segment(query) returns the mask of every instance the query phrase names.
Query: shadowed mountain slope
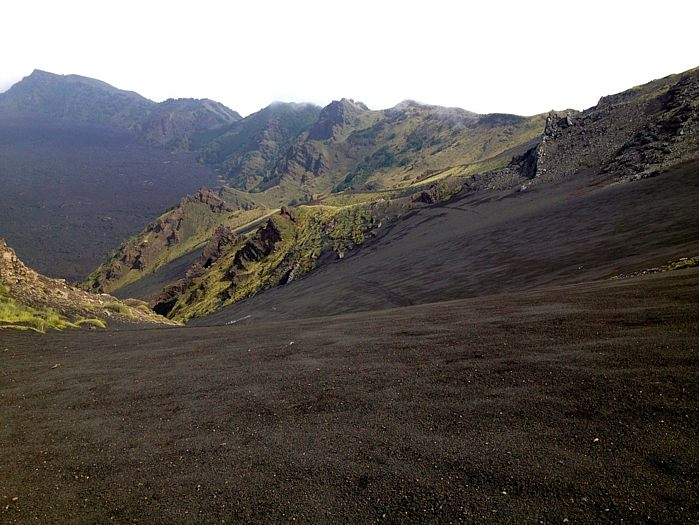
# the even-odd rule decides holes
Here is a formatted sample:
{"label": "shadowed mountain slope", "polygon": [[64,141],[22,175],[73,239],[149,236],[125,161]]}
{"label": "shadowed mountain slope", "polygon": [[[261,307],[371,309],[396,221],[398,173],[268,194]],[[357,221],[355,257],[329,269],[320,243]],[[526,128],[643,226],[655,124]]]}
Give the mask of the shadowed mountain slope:
{"label": "shadowed mountain slope", "polygon": [[99,80],[77,75],[59,75],[35,69],[32,74],[26,77],[5,92],[0,94],[0,113],[15,113],[41,115],[47,117],[124,128],[151,142],[172,147],[186,148],[189,137],[194,133],[217,128],[242,119],[238,113],[217,102],[206,99],[170,99],[160,103],[153,102],[134,92],[119,89]]}
{"label": "shadowed mountain slope", "polygon": [[241,118],[236,113],[213,101],[185,99],[157,104],[131,92],[120,90],[100,81],[75,75],[58,75],[36,71],[0,95],[0,232],[29,264],[46,274],[74,279],[82,278],[122,241],[142,228],[166,209],[203,185],[214,186],[219,180],[212,170],[199,164],[192,153],[169,153],[167,149],[184,149],[192,133],[229,124]]}
{"label": "shadowed mountain slope", "polygon": [[142,228],[183,196],[197,190],[201,185],[217,185],[217,177],[211,170],[197,163],[191,153],[173,153],[141,143],[128,131],[117,128],[71,121],[58,121],[38,116],[0,114],[0,232],[28,264],[45,274],[79,280],[94,269],[116,245]]}
{"label": "shadowed mountain slope", "polygon": [[58,75],[36,69],[31,75],[27,76],[4,93],[0,94],[0,112],[4,113],[8,112],[31,113],[61,119],[68,119],[95,124],[112,125],[131,130],[138,130],[144,115],[153,110],[157,104],[133,92],[118,89],[102,81],[78,75]]}

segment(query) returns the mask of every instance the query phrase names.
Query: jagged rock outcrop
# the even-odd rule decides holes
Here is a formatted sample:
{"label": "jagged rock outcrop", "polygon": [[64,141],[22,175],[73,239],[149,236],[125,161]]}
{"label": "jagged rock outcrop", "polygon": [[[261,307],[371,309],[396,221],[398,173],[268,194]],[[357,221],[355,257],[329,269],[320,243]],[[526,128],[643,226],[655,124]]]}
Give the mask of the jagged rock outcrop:
{"label": "jagged rock outcrop", "polygon": [[[211,293],[205,280],[207,270],[224,257],[227,262],[222,282],[228,282],[228,288],[220,292],[222,302],[226,300],[237,286],[249,279],[255,277],[247,274],[251,264],[261,262],[273,253],[277,245],[282,239],[282,233],[274,218],[270,218],[251,235],[246,239],[239,237],[229,228],[221,227],[207,244],[198,260],[187,271],[185,277],[165,288],[154,302],[153,310],[162,315],[171,315],[175,309],[192,303]],[[273,284],[277,284],[283,280],[283,275],[288,275],[292,269],[283,264],[274,270]],[[279,218],[290,222],[294,220],[288,210],[284,209],[279,213]],[[189,295],[185,297],[187,290]]]}
{"label": "jagged rock outcrop", "polygon": [[542,140],[544,142],[548,139],[554,139],[560,135],[561,130],[565,129],[574,125],[574,122],[570,111],[566,111],[565,115],[561,116],[556,112],[552,110],[547,117]]}
{"label": "jagged rock outcrop", "polygon": [[480,177],[471,187],[502,187],[508,183],[521,186],[525,190],[529,185],[555,181],[584,172],[613,180],[626,181],[656,175],[669,166],[691,158],[699,151],[699,69],[652,82],[613,96],[603,97],[597,105],[580,113],[570,111],[560,114],[552,111],[547,117],[544,132],[538,144],[522,155],[516,156],[506,168]]}
{"label": "jagged rock outcrop", "polygon": [[120,249],[109,262],[105,264],[90,276],[90,288],[95,291],[101,291],[110,290],[112,285],[122,279],[126,273],[132,270],[143,271],[154,261],[158,260],[165,249],[171,248],[181,243],[184,234],[183,229],[188,220],[193,208],[204,206],[213,214],[217,215],[234,211],[222,197],[222,190],[216,192],[203,186],[199,191],[182,199],[177,207],[160,217],[150,224],[146,228],[139,236],[124,243]]}
{"label": "jagged rock outcrop", "polygon": [[234,246],[240,241],[240,237],[230,228],[222,225],[218,227],[213,235],[204,248],[201,255],[186,271],[185,276],[163,290],[156,299],[153,304],[153,308],[155,312],[161,315],[168,315],[174,306],[182,292],[192,285],[192,283]]}
{"label": "jagged rock outcrop", "polygon": [[199,191],[182,199],[180,206],[181,207],[188,203],[196,203],[198,202],[206,205],[214,212],[220,213],[227,210],[230,210],[226,202],[222,197],[222,190],[215,192],[203,186]]}
{"label": "jagged rock outcrop", "polygon": [[416,194],[411,200],[416,203],[421,203],[430,205],[435,203],[434,199],[430,192],[426,190],[423,190]]}
{"label": "jagged rock outcrop", "polygon": [[637,130],[619,149],[614,157],[603,166],[603,172],[631,180],[657,175],[668,164],[680,161],[699,151],[699,79],[697,74],[688,74],[663,94],[651,101],[648,106],[648,119],[644,126]]}
{"label": "jagged rock outcrop", "polygon": [[235,279],[235,270],[245,270],[248,263],[258,261],[272,252],[276,243],[282,240],[281,233],[273,220],[269,219],[263,227],[259,228],[255,235],[244,244],[236,253],[233,259],[233,265],[226,276],[232,279]]}
{"label": "jagged rock outcrop", "polygon": [[212,237],[207,243],[200,258],[195,264],[200,266],[204,269],[208,268],[222,256],[227,250],[238,242],[240,238],[232,229],[226,226],[219,226]]}

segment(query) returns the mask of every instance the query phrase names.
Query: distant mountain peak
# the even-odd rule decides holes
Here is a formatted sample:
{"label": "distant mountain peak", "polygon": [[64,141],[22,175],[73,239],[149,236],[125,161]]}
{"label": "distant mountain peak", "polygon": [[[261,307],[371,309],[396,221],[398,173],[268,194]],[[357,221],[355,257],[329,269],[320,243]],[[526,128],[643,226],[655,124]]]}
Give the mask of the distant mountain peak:
{"label": "distant mountain peak", "polygon": [[60,75],[36,69],[0,96],[0,111],[4,111],[39,114],[61,119],[71,119],[89,123],[113,125],[129,129],[137,129],[139,122],[156,104],[134,92],[120,90],[102,81],[77,75]]}
{"label": "distant mountain peak", "polygon": [[310,130],[308,138],[311,140],[325,140],[335,138],[339,135],[345,126],[352,125],[360,114],[368,110],[367,106],[360,102],[356,104],[353,99],[341,98],[343,99],[333,101],[321,111],[318,120],[312,129]]}
{"label": "distant mountain peak", "polygon": [[121,94],[139,99],[144,101],[149,100],[135,92],[119,89],[108,83],[101,80],[76,74],[58,74],[38,69],[34,69],[31,74],[24,78],[14,86],[22,87],[28,85],[35,86],[39,83],[44,86],[75,85],[75,84],[87,86],[93,89],[99,90],[113,94]]}
{"label": "distant mountain peak", "polygon": [[128,129],[150,142],[176,149],[187,149],[191,135],[228,125],[238,121],[242,118],[239,114],[222,104],[213,100],[188,98],[170,99],[158,104],[134,92],[122,90],[100,80],[74,74],[62,75],[35,69],[29,76],[25,77],[0,96],[0,112],[23,113],[32,113],[59,119],[67,119]]}
{"label": "distant mountain peak", "polygon": [[348,104],[359,108],[365,111],[370,111],[370,109],[367,105],[360,101],[355,101],[354,99],[350,98],[343,98],[339,101],[344,104]]}
{"label": "distant mountain peak", "polygon": [[428,104],[421,103],[415,100],[411,99],[405,99],[394,106],[392,109],[398,110],[402,110],[413,107],[428,107]]}
{"label": "distant mountain peak", "polygon": [[425,109],[445,115],[468,117],[478,117],[480,114],[456,107],[441,106],[420,102],[407,98],[388,110],[391,111],[403,111],[411,109]]}
{"label": "distant mountain peak", "polygon": [[40,78],[44,77],[49,78],[58,77],[59,75],[43,70],[39,69],[34,69],[31,74],[24,78]]}

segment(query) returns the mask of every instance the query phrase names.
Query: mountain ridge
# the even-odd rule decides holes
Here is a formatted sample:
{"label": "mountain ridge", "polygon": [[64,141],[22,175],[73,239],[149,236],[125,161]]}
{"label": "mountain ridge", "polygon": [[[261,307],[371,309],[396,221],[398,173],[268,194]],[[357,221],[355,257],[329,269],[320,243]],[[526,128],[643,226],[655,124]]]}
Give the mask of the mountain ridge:
{"label": "mountain ridge", "polygon": [[[62,119],[72,119],[86,123],[114,125],[129,130],[145,140],[161,145],[181,148],[191,133],[222,126],[240,119],[240,115],[222,104],[208,99],[171,99],[158,103],[148,99],[133,91],[122,90],[100,80],[75,74],[60,75],[36,69],[0,95],[0,111],[31,112]],[[178,125],[173,125],[172,119],[179,120]]]}
{"label": "mountain ridge", "polygon": [[[542,125],[536,137],[504,151],[495,166],[446,168],[427,178],[378,190],[331,193],[311,199],[305,204],[275,216],[248,237],[228,244],[208,271],[193,267],[182,282],[172,283],[152,303],[168,314],[162,304],[167,303],[179,320],[201,315],[289,281],[287,275],[297,277],[355,250],[362,254],[362,243],[376,226],[392,228],[401,217],[419,212],[423,206],[440,206],[449,201],[489,192],[502,192],[514,199],[520,194],[578,178],[590,184],[605,186],[652,177],[697,156],[699,85],[699,73],[691,71],[636,88],[582,112],[551,112],[539,121]],[[410,102],[397,110],[377,114],[361,109],[346,118],[343,109],[355,109],[346,101],[333,103],[319,120],[326,139],[298,144],[290,149],[295,154],[284,160],[287,173],[293,163],[306,164],[305,170],[310,172],[309,161],[321,172],[328,170],[326,145],[341,140],[358,140],[356,129],[347,134],[342,125],[355,119],[409,118],[405,114],[415,113],[431,127],[434,121],[439,127],[447,118],[452,126],[476,127],[508,125],[512,122],[522,123],[522,117],[495,114],[482,116],[466,112],[437,109],[441,114],[424,113],[424,106]],[[336,213],[349,221],[345,227],[358,235],[342,249],[327,239]],[[254,252],[254,274],[237,259],[245,250]],[[384,158],[374,156],[365,161],[370,178],[383,167],[370,161]],[[270,227],[279,233],[272,244],[263,241]],[[420,140],[431,140],[426,132],[424,137],[415,138],[415,150],[424,147]],[[295,222],[280,220],[286,214],[305,218]],[[100,271],[112,271],[109,262]],[[319,224],[322,234],[313,233]],[[364,129],[374,129],[375,123]]]}
{"label": "mountain ridge", "polygon": [[[584,168],[597,170],[602,161],[609,176],[633,170],[634,176],[652,176],[648,168],[656,155],[656,169],[661,169],[665,158],[676,162],[691,152],[694,106],[681,101],[691,87],[697,69],[638,86],[620,94],[602,97],[598,105],[581,112],[571,111],[526,117],[495,113],[481,115],[457,108],[447,108],[406,100],[387,110],[373,110],[349,98],[333,101],[324,108],[310,104],[274,103],[245,118],[212,100],[174,99],[158,104],[148,101],[147,124],[139,137],[166,150],[186,150],[219,175],[224,186],[233,186],[225,193],[247,207],[268,210],[314,203],[353,205],[374,199],[411,195],[423,203],[434,203],[464,186],[474,189],[518,185],[522,188],[574,174]],[[33,82],[70,82],[143,102],[144,98],[85,77],[35,72]],[[607,122],[622,121],[624,112],[633,111],[636,121],[619,124],[613,134]],[[683,78],[691,84],[674,98],[669,88]],[[164,259],[155,256],[157,266],[183,254],[175,250]],[[646,115],[645,103],[651,99],[657,108]],[[671,115],[667,123],[651,116],[654,110],[658,115]],[[195,186],[215,187],[210,178]],[[0,107],[7,107],[7,98],[0,95]],[[661,94],[667,92],[672,100],[663,101]],[[144,137],[145,129],[153,130],[153,136]],[[7,92],[20,89],[22,81]],[[123,114],[118,107],[112,118]],[[213,221],[207,235],[214,233]],[[565,155],[569,148],[577,153]],[[136,129],[131,124],[121,129]],[[111,242],[123,242],[124,236]],[[132,230],[129,235],[143,235]]]}

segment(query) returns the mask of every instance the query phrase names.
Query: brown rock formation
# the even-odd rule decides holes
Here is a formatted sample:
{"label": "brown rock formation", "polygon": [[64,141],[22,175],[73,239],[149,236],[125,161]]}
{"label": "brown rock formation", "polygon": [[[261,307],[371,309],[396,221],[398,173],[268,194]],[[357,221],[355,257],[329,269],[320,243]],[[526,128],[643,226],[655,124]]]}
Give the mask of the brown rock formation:
{"label": "brown rock formation", "polygon": [[251,238],[236,252],[233,262],[233,266],[229,272],[232,278],[234,272],[233,268],[240,270],[245,270],[246,263],[259,261],[263,257],[268,255],[274,250],[274,245],[282,239],[281,233],[272,219],[269,219],[263,227],[259,228],[255,235]]}

